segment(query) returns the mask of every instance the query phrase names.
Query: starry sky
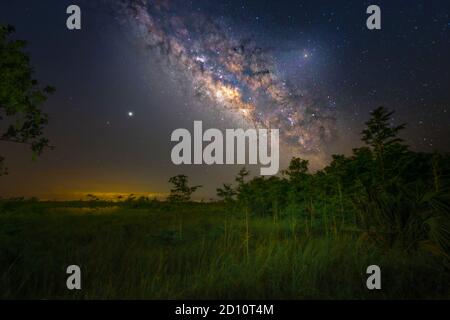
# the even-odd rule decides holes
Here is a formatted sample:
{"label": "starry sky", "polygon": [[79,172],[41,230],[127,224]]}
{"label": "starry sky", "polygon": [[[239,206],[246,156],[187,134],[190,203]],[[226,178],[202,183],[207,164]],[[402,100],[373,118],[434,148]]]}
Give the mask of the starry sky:
{"label": "starry sky", "polygon": [[[178,128],[193,129],[193,120],[203,120],[203,128],[279,128],[281,144],[281,167],[285,167],[292,156],[300,156],[309,160],[312,169],[319,169],[328,163],[332,153],[348,153],[360,144],[359,134],[371,110],[381,105],[396,111],[392,123],[408,123],[402,136],[414,150],[448,152],[450,135],[450,2],[446,0],[413,1],[257,1],[155,0],[81,1],[49,0],[41,1],[5,0],[0,3],[0,23],[15,25],[17,38],[27,40],[35,75],[43,83],[56,87],[56,91],[43,108],[51,118],[45,133],[56,147],[33,162],[27,146],[6,144],[0,146],[1,153],[6,159],[10,174],[0,178],[0,196],[36,196],[47,199],[78,199],[91,192],[105,197],[132,193],[162,196],[169,191],[168,177],[181,173],[187,174],[193,183],[204,185],[196,197],[208,199],[215,195],[215,188],[224,182],[231,182],[240,165],[208,165],[174,166],[171,161],[171,132]],[[82,30],[71,31],[66,28],[66,7],[72,4],[80,5],[82,13]],[[366,28],[366,8],[373,3],[381,7],[383,29],[371,31]],[[258,167],[249,166],[253,173],[259,173]]]}

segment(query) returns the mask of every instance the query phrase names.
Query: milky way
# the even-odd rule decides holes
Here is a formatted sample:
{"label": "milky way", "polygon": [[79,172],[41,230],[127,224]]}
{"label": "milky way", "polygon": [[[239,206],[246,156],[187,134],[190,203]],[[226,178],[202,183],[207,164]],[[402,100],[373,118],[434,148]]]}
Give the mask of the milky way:
{"label": "milky way", "polygon": [[210,99],[212,105],[217,105],[237,115],[249,125],[268,128],[279,128],[282,141],[304,153],[316,153],[335,135],[334,119],[324,106],[312,102],[315,98],[299,93],[280,76],[273,58],[268,51],[258,47],[251,38],[237,39],[229,34],[223,25],[197,12],[179,14],[178,6],[169,1],[120,1],[120,11],[135,27],[148,48],[157,52],[182,79],[194,89],[197,97]]}
{"label": "milky way", "polygon": [[[192,130],[192,120],[203,120],[206,127],[231,128],[271,127],[280,129],[280,169],[286,168],[292,155],[309,160],[311,170],[322,169],[334,153],[350,155],[353,148],[361,147],[360,134],[371,110],[382,105],[395,111],[391,124],[408,123],[401,136],[411,149],[423,152],[450,152],[450,72],[450,46],[449,1],[441,0],[392,1],[378,0],[382,13],[382,30],[367,30],[366,25],[366,5],[355,1],[203,0],[138,1],[134,0],[77,0],[82,12],[82,30],[66,30],[65,13],[70,1],[23,1],[0,1],[0,20],[16,27],[14,38],[25,40],[35,74],[41,84],[56,86],[56,91],[42,107],[50,116],[46,135],[56,148],[32,162],[27,146],[2,143],[1,150],[11,174],[0,178],[0,193],[3,197],[36,196],[45,198],[78,199],[84,193],[119,194],[168,191],[167,178],[179,174],[186,174],[194,184],[203,184],[198,197],[211,198],[222,183],[231,181],[241,166],[174,166],[170,159],[170,132],[181,127]],[[257,167],[247,166],[253,175],[259,171]]]}

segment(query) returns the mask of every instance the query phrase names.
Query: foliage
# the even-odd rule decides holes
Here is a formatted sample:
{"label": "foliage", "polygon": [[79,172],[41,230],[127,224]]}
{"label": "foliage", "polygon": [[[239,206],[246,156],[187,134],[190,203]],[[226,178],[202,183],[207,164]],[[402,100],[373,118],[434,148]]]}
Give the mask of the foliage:
{"label": "foliage", "polygon": [[173,184],[175,186],[170,190],[170,194],[168,200],[172,202],[185,202],[191,200],[191,196],[197,189],[201,187],[200,185],[190,187],[188,184],[188,177],[185,175],[177,175],[169,179],[169,183]]}
{"label": "foliage", "polygon": [[[239,214],[229,214],[227,205],[219,203],[187,203],[171,208],[164,202],[157,203],[151,208],[131,208],[124,206],[113,206],[98,208],[86,208],[84,203],[29,202],[21,201],[3,208],[0,203],[0,299],[446,299],[450,298],[450,272],[442,257],[423,251],[408,252],[399,248],[386,249],[352,234],[324,235],[316,231],[313,237],[308,235],[309,224],[300,224],[293,229],[289,219],[281,219],[275,225],[271,217],[252,216],[249,222],[250,239],[248,257],[243,245],[247,221]],[[366,267],[375,263],[382,268],[383,290],[366,290]],[[82,290],[67,290],[65,268],[71,264],[79,264],[82,271]]]}
{"label": "foliage", "polygon": [[[133,195],[110,202],[89,197],[89,201],[59,202],[42,202],[23,198],[0,200],[0,298],[85,298],[225,299],[450,299],[450,158],[448,154],[413,152],[397,136],[401,129],[388,123],[393,113],[377,108],[362,135],[365,146],[354,149],[350,155],[334,155],[329,165],[314,173],[308,171],[308,161],[295,157],[281,177],[256,177],[249,179],[250,172],[243,167],[235,179],[235,185],[225,184],[217,190],[223,201],[208,203],[188,202],[199,186],[190,187],[186,176],[179,175],[169,179],[173,186],[168,202]],[[61,268],[76,261],[86,270],[83,290],[68,291],[65,286],[66,274]],[[383,269],[383,290],[366,290],[366,266],[378,264]]]}
{"label": "foliage", "polygon": [[234,190],[231,184],[223,184],[223,188],[217,188],[217,196],[222,199],[223,199],[223,201],[227,203],[231,203],[234,202],[234,198],[237,193],[238,192]]}
{"label": "foliage", "polygon": [[[48,86],[41,89],[37,80],[33,78],[33,70],[30,64],[30,60],[28,55],[25,51],[26,42],[19,40],[14,40],[10,38],[15,29],[12,26],[0,26],[0,120],[4,120],[6,129],[4,133],[0,132],[0,141],[27,144],[29,145],[33,153],[33,157],[41,154],[45,148],[50,147],[48,138],[43,137],[43,130],[48,122],[48,116],[40,108],[47,99],[49,94],[54,93],[54,88]],[[4,158],[0,156],[0,175],[6,173],[4,166]]]}
{"label": "foliage", "polygon": [[450,163],[448,154],[430,154],[411,151],[397,135],[406,125],[395,126],[391,123],[393,112],[381,107],[374,110],[362,133],[362,141],[367,145],[353,150],[352,155],[333,155],[329,165],[314,173],[308,172],[308,161],[300,158],[293,158],[287,169],[283,171],[283,177],[256,177],[248,181],[243,180],[248,174],[244,167],[239,173],[236,179],[239,184],[236,189],[238,204],[253,214],[260,216],[273,215],[274,221],[281,216],[288,217],[293,224],[303,223],[309,226],[308,233],[321,224],[325,233],[358,232],[363,237],[379,245],[388,247],[399,246],[407,250],[425,248],[441,255],[450,257],[450,190],[449,185]]}

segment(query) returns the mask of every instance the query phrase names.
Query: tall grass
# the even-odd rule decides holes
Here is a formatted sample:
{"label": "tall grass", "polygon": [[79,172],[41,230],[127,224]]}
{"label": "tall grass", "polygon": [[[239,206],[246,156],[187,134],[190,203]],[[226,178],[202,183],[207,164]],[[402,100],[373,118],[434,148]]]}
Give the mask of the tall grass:
{"label": "tall grass", "polygon": [[[16,298],[139,299],[175,299],[179,298],[224,299],[325,299],[450,298],[450,278],[448,260],[425,250],[409,252],[394,248],[383,248],[353,232],[336,232],[334,222],[322,212],[314,212],[314,218],[307,221],[294,216],[277,219],[236,212],[217,204],[194,204],[179,206],[161,204],[148,208],[84,208],[73,209],[41,203],[3,207],[0,212],[0,297],[4,299]],[[70,291],[66,289],[66,267],[72,264],[80,265],[82,272],[82,291]],[[372,264],[380,265],[382,272],[382,290],[370,291],[366,288],[366,267]]]}

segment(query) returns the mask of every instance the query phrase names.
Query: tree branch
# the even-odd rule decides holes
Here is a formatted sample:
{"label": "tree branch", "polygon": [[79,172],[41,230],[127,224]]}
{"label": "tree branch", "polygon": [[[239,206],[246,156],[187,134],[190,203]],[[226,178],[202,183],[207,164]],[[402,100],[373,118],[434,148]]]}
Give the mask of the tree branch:
{"label": "tree branch", "polygon": [[[32,146],[34,144],[31,142],[23,141],[15,139],[9,139],[2,137],[0,137],[0,141],[14,143],[20,144],[24,144]],[[55,149],[55,146],[49,145],[44,145],[44,148]]]}

